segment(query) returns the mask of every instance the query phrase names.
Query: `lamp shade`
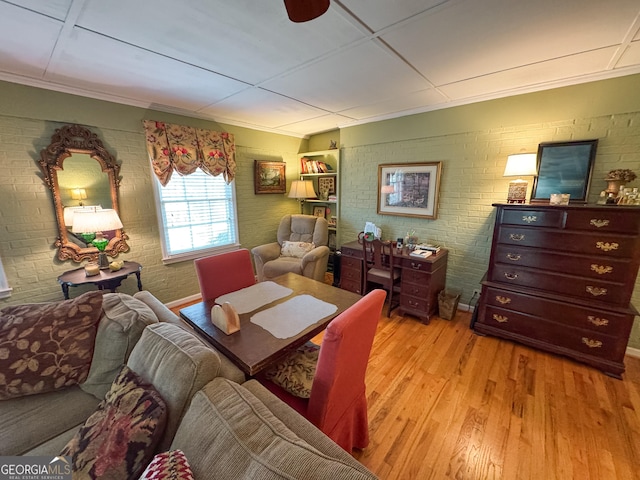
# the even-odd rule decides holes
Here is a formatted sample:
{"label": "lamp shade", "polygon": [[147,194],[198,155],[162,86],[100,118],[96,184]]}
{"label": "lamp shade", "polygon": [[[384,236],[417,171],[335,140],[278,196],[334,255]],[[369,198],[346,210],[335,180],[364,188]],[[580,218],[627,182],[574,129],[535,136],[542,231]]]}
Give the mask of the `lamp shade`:
{"label": "lamp shade", "polygon": [[72,231],[74,233],[98,232],[116,230],[124,227],[117,213],[114,209],[100,209],[93,211],[84,211],[86,210],[75,211],[73,215]]}
{"label": "lamp shade", "polygon": [[508,156],[505,170],[503,176],[532,176],[537,174],[537,155],[534,153],[522,153],[520,154],[513,154]]}
{"label": "lamp shade", "polygon": [[66,227],[72,227],[73,223],[73,219],[75,212],[82,211],[93,213],[97,210],[101,210],[103,208],[100,206],[80,206],[76,207],[64,207],[64,221]]}
{"label": "lamp shade", "polygon": [[313,182],[308,180],[296,180],[292,182],[288,196],[290,198],[303,199],[316,197],[316,193],[314,189]]}

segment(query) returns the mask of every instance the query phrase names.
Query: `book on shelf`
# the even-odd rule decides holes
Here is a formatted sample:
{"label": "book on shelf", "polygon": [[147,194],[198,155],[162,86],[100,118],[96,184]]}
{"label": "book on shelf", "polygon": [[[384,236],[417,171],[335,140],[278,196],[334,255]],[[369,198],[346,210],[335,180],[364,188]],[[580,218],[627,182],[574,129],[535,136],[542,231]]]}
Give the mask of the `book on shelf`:
{"label": "book on shelf", "polygon": [[426,258],[432,255],[431,251],[419,249],[414,249],[416,250],[411,251],[409,255],[414,257],[421,258]]}

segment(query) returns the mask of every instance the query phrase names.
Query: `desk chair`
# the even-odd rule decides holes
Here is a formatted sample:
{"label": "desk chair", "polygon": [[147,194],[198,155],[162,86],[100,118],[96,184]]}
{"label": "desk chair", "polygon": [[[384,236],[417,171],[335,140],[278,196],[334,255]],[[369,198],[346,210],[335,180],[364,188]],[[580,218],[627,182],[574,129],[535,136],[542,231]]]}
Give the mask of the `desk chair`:
{"label": "desk chair", "polygon": [[[383,290],[378,289],[369,293],[329,323],[321,344],[308,398],[296,396],[267,379],[268,373],[257,378],[264,386],[316,426],[346,451],[351,452],[353,448],[365,448],[369,442],[365,374],[373,341],[386,296]],[[289,365],[292,360],[283,360],[282,365]]]}
{"label": "desk chair", "polygon": [[378,239],[370,241],[363,239],[364,276],[364,284],[363,293],[366,294],[369,289],[369,283],[380,285],[385,290],[389,292],[389,302],[387,316],[390,317],[391,310],[400,304],[392,306],[394,296],[394,292],[399,292],[400,272],[399,268],[392,266],[394,265],[393,246],[391,242],[384,242]]}
{"label": "desk chair", "polygon": [[220,296],[255,284],[256,280],[252,264],[249,250],[245,249],[240,249],[233,251],[209,256],[197,259],[194,262],[203,301],[211,299],[213,300]]}

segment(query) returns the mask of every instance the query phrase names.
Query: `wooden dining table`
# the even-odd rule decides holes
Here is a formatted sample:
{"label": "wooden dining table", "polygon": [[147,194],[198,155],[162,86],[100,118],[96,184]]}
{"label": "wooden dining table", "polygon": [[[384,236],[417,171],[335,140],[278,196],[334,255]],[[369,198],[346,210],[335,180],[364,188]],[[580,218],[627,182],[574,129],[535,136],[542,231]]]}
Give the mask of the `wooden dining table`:
{"label": "wooden dining table", "polygon": [[[250,312],[239,314],[240,322],[240,331],[227,335],[211,322],[211,309],[216,304],[213,299],[200,302],[180,310],[180,316],[204,338],[248,375],[253,376],[299,347],[324,330],[330,321],[353,305],[363,297],[359,295],[294,273],[288,273],[270,280],[293,291],[290,295],[266,304]],[[278,338],[262,327],[251,321],[251,317],[262,311],[272,308],[297,296],[305,294],[337,307],[335,312],[322,318],[300,332],[288,338]]]}

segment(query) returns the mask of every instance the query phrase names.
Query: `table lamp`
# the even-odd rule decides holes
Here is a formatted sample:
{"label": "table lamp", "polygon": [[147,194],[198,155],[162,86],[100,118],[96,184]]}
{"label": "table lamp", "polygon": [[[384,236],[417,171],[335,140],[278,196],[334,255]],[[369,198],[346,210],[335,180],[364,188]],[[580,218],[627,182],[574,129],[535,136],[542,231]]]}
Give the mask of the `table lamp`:
{"label": "table lamp", "polygon": [[123,225],[116,211],[112,209],[101,209],[93,211],[75,211],[73,217],[72,232],[80,234],[84,239],[86,235],[94,234],[95,238],[90,242],[99,250],[98,261],[101,269],[105,269],[109,267],[109,262],[104,251],[110,240],[104,237],[102,232],[120,229]]}
{"label": "table lamp", "polygon": [[290,198],[296,198],[300,203],[300,213],[303,213],[303,204],[305,199],[310,198],[316,198],[316,195],[313,184],[313,181],[307,180],[296,180],[292,182],[288,196]]}
{"label": "table lamp", "polygon": [[[514,176],[518,177],[525,176],[533,176],[537,174],[537,155],[534,153],[522,153],[518,154],[513,154],[508,156],[505,170],[503,176]],[[525,203],[528,184],[527,180],[518,179],[510,182],[509,185],[507,203]]]}

